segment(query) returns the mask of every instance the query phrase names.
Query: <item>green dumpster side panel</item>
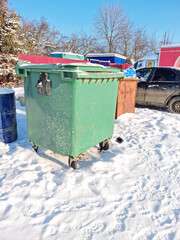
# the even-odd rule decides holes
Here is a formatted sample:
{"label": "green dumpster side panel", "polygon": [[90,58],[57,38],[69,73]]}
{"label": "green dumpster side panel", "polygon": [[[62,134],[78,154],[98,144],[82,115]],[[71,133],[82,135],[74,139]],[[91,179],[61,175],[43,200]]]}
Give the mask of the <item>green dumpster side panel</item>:
{"label": "green dumpster side panel", "polygon": [[39,78],[39,73],[28,72],[28,77],[24,79],[24,83],[26,104],[27,119],[28,133],[29,141],[43,148],[51,149],[52,150],[63,155],[69,154],[71,150],[72,136],[72,118],[73,108],[72,101],[73,85],[71,82],[67,82],[57,81],[57,74],[49,74],[49,78],[51,79],[52,83],[52,92],[51,96],[42,95],[38,94],[36,86],[37,82]]}
{"label": "green dumpster side panel", "polygon": [[[102,69],[102,74],[99,68],[88,67],[89,73],[84,71],[80,71],[82,67],[75,68],[74,66],[70,66],[69,72],[67,66],[64,66],[65,69],[59,70],[59,67],[48,65],[30,65],[19,67],[17,64],[16,69],[17,74],[24,76],[24,82],[26,106],[28,133],[29,141],[40,147],[51,150],[62,155],[74,157],[78,156],[82,152],[111,137],[113,133],[117,95],[118,89],[119,79],[124,77],[124,75],[112,69]],[[51,82],[51,96],[39,94],[36,86],[40,76],[40,72],[47,72],[48,78]],[[108,71],[112,71],[109,75]],[[73,71],[77,69],[79,71]]]}
{"label": "green dumpster side panel", "polygon": [[118,81],[117,80],[112,83],[112,80],[107,81],[106,80],[102,81],[98,81],[95,83],[92,81],[76,81],[75,84],[74,100],[73,119],[73,141],[72,156],[76,156],[80,153],[99,143],[104,140],[109,138],[112,136],[115,116],[115,109],[116,105]]}

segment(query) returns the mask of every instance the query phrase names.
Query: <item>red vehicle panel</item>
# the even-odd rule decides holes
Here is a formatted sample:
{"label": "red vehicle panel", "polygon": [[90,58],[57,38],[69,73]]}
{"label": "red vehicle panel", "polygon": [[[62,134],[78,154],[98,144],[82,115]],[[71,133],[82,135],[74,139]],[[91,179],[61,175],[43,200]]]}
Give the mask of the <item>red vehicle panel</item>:
{"label": "red vehicle panel", "polygon": [[165,47],[162,47],[160,53],[159,62],[159,66],[163,67],[164,65],[164,67],[169,66],[176,67],[180,67],[180,46],[169,46]]}
{"label": "red vehicle panel", "polygon": [[110,63],[110,67],[117,68],[121,68],[119,69],[124,70],[130,67],[132,65],[130,64],[120,64],[114,63]]}
{"label": "red vehicle panel", "polygon": [[54,64],[59,63],[63,64],[74,63],[80,63],[87,62],[89,61],[80,60],[68,59],[62,58],[58,58],[43,56],[33,55],[17,54],[17,58],[18,56],[19,60],[28,61],[31,63],[36,64]]}

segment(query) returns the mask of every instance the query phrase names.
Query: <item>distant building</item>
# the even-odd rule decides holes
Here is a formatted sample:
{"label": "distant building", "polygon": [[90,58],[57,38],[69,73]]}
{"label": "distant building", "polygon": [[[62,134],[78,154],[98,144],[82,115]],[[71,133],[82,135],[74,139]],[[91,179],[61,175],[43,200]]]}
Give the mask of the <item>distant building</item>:
{"label": "distant building", "polygon": [[49,55],[51,55],[51,57],[60,58],[71,59],[80,60],[84,60],[84,56],[82,55],[69,52],[53,52]]}
{"label": "distant building", "polygon": [[91,62],[98,63],[99,61],[99,63],[103,62],[121,64],[125,64],[126,60],[126,57],[115,53],[90,53],[86,55],[86,59]]}

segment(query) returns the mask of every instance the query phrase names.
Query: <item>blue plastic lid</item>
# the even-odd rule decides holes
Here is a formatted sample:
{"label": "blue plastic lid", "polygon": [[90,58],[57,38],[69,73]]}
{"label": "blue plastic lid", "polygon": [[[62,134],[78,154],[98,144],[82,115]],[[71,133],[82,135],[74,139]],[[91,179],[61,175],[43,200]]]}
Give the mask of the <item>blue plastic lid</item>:
{"label": "blue plastic lid", "polygon": [[0,95],[10,94],[14,93],[14,90],[6,88],[4,88],[0,87]]}

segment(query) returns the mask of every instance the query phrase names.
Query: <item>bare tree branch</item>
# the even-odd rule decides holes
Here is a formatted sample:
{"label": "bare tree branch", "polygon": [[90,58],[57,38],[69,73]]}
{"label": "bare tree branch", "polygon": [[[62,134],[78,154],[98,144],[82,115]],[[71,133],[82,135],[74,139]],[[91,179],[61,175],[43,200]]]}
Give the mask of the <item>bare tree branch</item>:
{"label": "bare tree branch", "polygon": [[57,38],[59,37],[60,33],[60,32],[55,30],[49,25],[44,17],[42,17],[39,22],[35,20],[30,20],[22,19],[22,30],[21,28],[22,34],[26,35],[25,36],[26,42],[26,49],[29,54],[49,55],[50,55],[50,52],[54,51],[57,47]]}
{"label": "bare tree branch", "polygon": [[116,51],[119,41],[122,37],[126,25],[128,20],[128,15],[124,14],[123,10],[120,5],[113,5],[107,4],[100,8],[97,16],[94,20],[94,23],[97,34],[106,44],[107,46],[107,51],[110,52]]}

